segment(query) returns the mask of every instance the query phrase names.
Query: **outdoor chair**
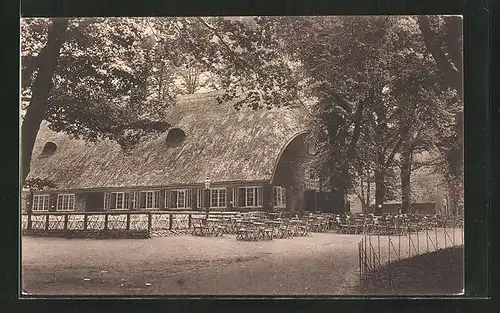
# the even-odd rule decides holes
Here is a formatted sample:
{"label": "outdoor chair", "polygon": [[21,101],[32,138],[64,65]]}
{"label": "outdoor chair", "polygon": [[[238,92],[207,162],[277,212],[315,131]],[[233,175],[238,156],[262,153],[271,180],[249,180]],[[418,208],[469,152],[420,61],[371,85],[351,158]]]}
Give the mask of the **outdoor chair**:
{"label": "outdoor chair", "polygon": [[249,241],[253,241],[257,239],[257,233],[256,229],[246,228],[240,228],[238,231],[238,233],[236,239],[238,240]]}
{"label": "outdoor chair", "polygon": [[292,238],[293,236],[290,228],[288,224],[284,223],[286,224],[282,224],[278,229],[278,233],[277,237],[281,239],[288,238]]}
{"label": "outdoor chair", "polygon": [[216,225],[214,231],[214,236],[219,237],[223,237],[225,235],[226,231],[226,227],[222,225]]}
{"label": "outdoor chair", "polygon": [[209,234],[209,230],[208,226],[200,224],[196,224],[198,225],[193,225],[193,230],[192,235],[201,236],[206,236]]}
{"label": "outdoor chair", "polygon": [[299,225],[298,235],[301,236],[311,236],[310,227],[308,220],[304,220],[301,225]]}
{"label": "outdoor chair", "polygon": [[349,220],[345,217],[339,217],[339,223],[338,221],[339,229],[339,233],[343,234],[347,234],[349,231]]}
{"label": "outdoor chair", "polygon": [[247,236],[247,229],[245,228],[239,228],[237,232],[237,234],[236,239],[239,240],[245,240],[245,239]]}

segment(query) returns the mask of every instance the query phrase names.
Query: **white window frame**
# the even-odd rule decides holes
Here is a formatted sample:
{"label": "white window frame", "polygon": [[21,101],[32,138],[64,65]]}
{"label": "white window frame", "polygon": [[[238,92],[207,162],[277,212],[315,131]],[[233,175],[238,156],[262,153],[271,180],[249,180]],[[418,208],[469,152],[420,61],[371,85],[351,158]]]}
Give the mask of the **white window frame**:
{"label": "white window frame", "polygon": [[[244,206],[241,206],[241,208],[262,208],[263,206],[263,187],[261,186],[241,186],[243,187],[238,187],[238,204],[240,195],[239,192],[244,191]],[[252,201],[254,205],[248,205],[248,199],[247,190],[249,190],[251,189],[253,193],[252,200]],[[259,201],[257,189],[258,190],[259,189],[262,191],[260,192],[261,198],[261,203],[259,206]]]}
{"label": "white window frame", "polygon": [[[75,194],[71,194],[67,193],[69,194],[58,194],[57,196],[56,211],[64,212],[69,211],[74,211],[76,198]],[[64,200],[66,196],[68,199],[68,206],[66,209],[64,206],[65,202]],[[61,201],[60,199],[62,199],[62,207],[60,210],[59,205]],[[72,206],[69,205],[71,199],[73,200],[72,202]]]}
{"label": "white window frame", "polygon": [[[105,210],[111,210],[115,211],[124,210],[128,210],[128,206],[126,206],[126,196],[125,192],[106,192],[104,195],[104,202],[107,207],[105,207]],[[109,207],[109,203],[106,198],[107,198],[108,195],[116,195],[115,198],[115,207],[113,208]],[[120,208],[118,206],[118,195],[121,195],[122,197],[122,204]]]}
{"label": "white window frame", "polygon": [[204,189],[198,188],[197,191],[197,205],[196,203],[197,208],[204,208]]}
{"label": "white window frame", "polygon": [[[189,207],[187,206],[188,194],[188,189],[173,189],[169,191],[171,192],[175,192],[177,193],[176,200],[176,206],[174,207],[171,202],[171,208],[174,209],[188,209]],[[184,202],[182,206],[179,204],[179,198],[180,200],[179,194],[182,193],[183,195],[183,202]],[[172,195],[170,195],[170,198],[172,202]]]}
{"label": "white window frame", "polygon": [[[226,208],[227,206],[227,190],[228,189],[220,187],[222,188],[211,188],[209,194],[209,200],[210,208]],[[224,191],[224,205],[220,205],[222,201],[221,200],[221,191]],[[213,200],[213,195],[214,191],[216,195],[216,205],[214,205]]]}
{"label": "white window frame", "polygon": [[[320,181],[319,177],[319,173],[314,169],[310,167],[307,167],[305,170],[305,188],[308,190],[319,190]],[[315,178],[311,178],[311,174],[315,175],[317,177]]]}
{"label": "white window frame", "polygon": [[273,208],[286,208],[286,188],[284,188],[280,186],[273,186]]}
{"label": "white window frame", "polygon": [[[50,203],[50,195],[42,194],[38,194],[40,195],[35,195],[33,196],[32,205],[31,207],[33,212],[45,212],[49,211]],[[37,204],[35,208],[35,203]],[[40,209],[40,205],[41,203],[41,207]]]}
{"label": "white window frame", "polygon": [[[156,193],[160,193],[159,192],[158,190],[145,190],[143,191],[139,191],[138,194],[138,199],[136,198],[135,197],[134,201],[139,202],[135,204],[137,209],[142,210],[157,209],[158,207],[158,203],[156,203]],[[143,209],[141,206],[141,194],[144,193],[146,198],[145,199],[145,206]],[[152,196],[151,207],[148,206],[148,194],[150,194],[151,192]]]}

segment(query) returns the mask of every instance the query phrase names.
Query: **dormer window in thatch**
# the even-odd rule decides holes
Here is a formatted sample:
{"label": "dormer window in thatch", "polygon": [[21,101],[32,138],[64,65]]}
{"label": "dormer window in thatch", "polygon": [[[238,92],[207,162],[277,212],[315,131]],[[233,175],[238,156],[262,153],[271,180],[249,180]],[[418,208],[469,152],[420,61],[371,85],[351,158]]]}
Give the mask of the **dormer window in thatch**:
{"label": "dormer window in thatch", "polygon": [[57,148],[57,146],[55,143],[51,142],[47,142],[44,146],[44,147],[40,156],[41,157],[48,157],[52,155],[56,152]]}
{"label": "dormer window in thatch", "polygon": [[185,134],[183,130],[179,128],[171,128],[168,133],[167,135],[166,142],[168,146],[174,147],[179,145],[184,139],[186,135]]}

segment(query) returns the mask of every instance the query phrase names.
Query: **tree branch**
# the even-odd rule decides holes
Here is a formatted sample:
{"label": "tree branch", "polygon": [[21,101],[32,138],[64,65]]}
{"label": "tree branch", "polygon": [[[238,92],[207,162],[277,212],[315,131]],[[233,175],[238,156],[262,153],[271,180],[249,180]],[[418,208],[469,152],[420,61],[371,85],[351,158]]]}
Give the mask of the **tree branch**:
{"label": "tree branch", "polygon": [[421,15],[422,16],[418,16],[418,24],[428,51],[430,52],[437,64],[439,68],[450,80],[449,85],[459,91],[459,93],[462,89],[462,79],[461,74],[457,68],[449,61],[445,54],[440,47],[439,42],[430,27],[429,17]]}
{"label": "tree branch", "polygon": [[393,148],[389,156],[383,164],[384,168],[388,168],[391,163],[393,160],[395,155],[398,151],[403,142],[403,138],[401,137]]}
{"label": "tree branch", "polygon": [[232,55],[234,59],[248,69],[260,76],[264,78],[266,78],[269,76],[264,73],[260,71],[257,71],[255,67],[251,66],[248,62],[236,54],[233,50],[225,41],[220,35],[215,27],[212,26],[205,22],[201,17],[197,17],[196,19],[204,26],[212,32],[212,34],[216,36],[227,51],[228,52]]}

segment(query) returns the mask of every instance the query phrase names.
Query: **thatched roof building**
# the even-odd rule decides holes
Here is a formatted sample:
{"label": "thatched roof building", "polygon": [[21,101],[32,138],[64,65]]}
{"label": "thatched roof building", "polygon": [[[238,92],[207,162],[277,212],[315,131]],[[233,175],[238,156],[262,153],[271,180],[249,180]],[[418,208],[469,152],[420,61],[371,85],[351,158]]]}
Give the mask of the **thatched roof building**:
{"label": "thatched roof building", "polygon": [[[71,139],[68,135],[51,131],[44,123],[38,134],[33,151],[30,178],[49,181],[57,187],[35,192],[28,201],[28,210],[40,212],[55,211],[153,210],[196,210],[209,208],[215,210],[316,210],[320,207],[343,210],[343,195],[330,193],[316,193],[319,180],[317,175],[309,166],[313,153],[308,144],[306,135],[310,122],[305,107],[291,105],[278,108],[255,110],[244,108],[238,112],[230,102],[219,104],[214,93],[181,97],[175,106],[168,108],[165,113],[166,120],[174,126],[164,133],[146,136],[132,151],[125,153],[117,143],[107,140],[94,143]],[[204,184],[208,178],[210,186]]]}
{"label": "thatched roof building", "polygon": [[[230,182],[253,181],[271,182],[283,151],[292,140],[307,131],[307,114],[303,108],[290,106],[279,108],[256,110],[244,109],[237,111],[230,102],[218,104],[213,93],[181,97],[175,106],[169,108],[167,113],[168,121],[173,124],[173,128],[163,134],[147,136],[131,153],[125,154],[116,142],[105,140],[95,144],[69,138],[66,134],[52,132],[44,123],[39,131],[34,148],[29,178],[47,179],[56,184],[58,190],[89,190],[137,187],[159,187],[201,184],[208,178],[213,182]],[[49,157],[42,153],[44,149],[52,149]]]}

